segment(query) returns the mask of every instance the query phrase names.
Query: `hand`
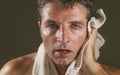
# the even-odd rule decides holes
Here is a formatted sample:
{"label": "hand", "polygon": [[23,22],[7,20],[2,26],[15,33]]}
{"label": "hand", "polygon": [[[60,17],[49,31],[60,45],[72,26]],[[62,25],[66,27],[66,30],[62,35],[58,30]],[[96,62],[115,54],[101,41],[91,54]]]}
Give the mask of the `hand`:
{"label": "hand", "polygon": [[88,43],[85,49],[83,56],[83,62],[81,70],[82,68],[82,70],[85,74],[86,75],[109,75],[103,68],[101,64],[95,60],[95,54],[94,56],[95,52],[94,54],[95,50],[95,45],[97,34],[97,29],[93,28],[92,31],[91,35],[88,41]]}
{"label": "hand", "polygon": [[93,28],[91,34],[89,38],[88,43],[85,49],[83,56],[83,61],[82,70],[84,71],[87,69],[85,68],[92,70],[93,66],[97,65],[97,63],[95,59],[95,54],[94,56],[95,52],[94,54],[95,50],[95,45],[97,34],[97,32],[98,34],[97,29]]}
{"label": "hand", "polygon": [[85,49],[83,56],[83,62],[85,63],[96,62],[95,57],[95,52],[94,54],[95,50],[95,44],[98,32],[97,33],[97,29],[93,28],[90,36],[88,40],[88,43]]}
{"label": "hand", "polygon": [[[97,18],[93,17],[88,23],[88,28],[89,36],[86,47],[85,46],[85,50],[83,54],[83,59],[82,70],[85,74],[86,75],[107,75],[109,74],[105,71],[104,70],[101,65],[101,64],[98,63],[95,59],[95,54],[94,56],[95,52],[94,54],[95,50],[95,45],[97,37],[98,32],[97,31],[98,28],[102,26],[101,25],[105,22],[106,18],[102,10],[98,10],[100,11],[97,11],[97,16],[98,14]],[[91,29],[89,32],[89,27]]]}
{"label": "hand", "polygon": [[[87,49],[88,48],[89,50],[90,48],[90,50],[86,51],[90,54],[86,54],[87,58],[91,58],[95,60],[94,57],[98,58],[100,56],[98,55],[94,55],[94,52],[97,51],[99,51],[94,49],[96,46],[96,49],[100,49],[100,48],[104,43],[105,42],[103,38],[101,38],[103,37],[99,35],[101,34],[97,35],[97,29],[101,27],[104,23],[106,21],[106,17],[102,9],[98,9],[95,15],[95,17],[92,17],[90,21],[88,23],[88,31],[89,35],[88,39],[89,37],[88,43],[91,43],[87,45],[90,46],[85,48]],[[97,40],[96,42],[96,38],[97,36]],[[99,45],[95,45],[95,43],[97,44]],[[91,47],[92,49],[92,51],[91,51]],[[89,61],[91,61],[90,59]]]}
{"label": "hand", "polygon": [[[95,17],[92,17],[90,21],[88,23],[88,31],[89,35],[88,40],[88,45],[87,45],[85,53],[83,54],[85,59],[86,59],[87,62],[87,60],[90,61],[95,61],[95,60],[94,56],[95,57],[94,53],[95,55],[94,51],[95,53],[95,48],[96,38],[98,37],[97,34],[98,33],[97,30],[99,28],[103,25],[106,20],[106,17],[102,9],[98,9],[96,12]],[[98,39],[99,39],[101,43],[99,43],[99,47],[100,46],[98,49],[104,44],[104,40],[101,35]],[[82,60],[84,61],[86,60]]]}

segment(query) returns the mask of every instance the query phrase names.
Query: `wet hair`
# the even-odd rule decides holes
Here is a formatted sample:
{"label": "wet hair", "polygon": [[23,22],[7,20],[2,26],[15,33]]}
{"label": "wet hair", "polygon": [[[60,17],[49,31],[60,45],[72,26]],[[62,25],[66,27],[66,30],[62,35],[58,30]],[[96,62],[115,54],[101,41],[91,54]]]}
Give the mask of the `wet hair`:
{"label": "wet hair", "polygon": [[75,3],[82,4],[88,9],[89,13],[87,15],[88,22],[93,15],[94,17],[94,9],[95,9],[94,5],[94,1],[92,0],[38,0],[38,21],[41,21],[42,19],[42,13],[41,15],[42,11],[42,10],[46,4],[51,2],[52,3],[58,3],[64,7],[72,7]]}

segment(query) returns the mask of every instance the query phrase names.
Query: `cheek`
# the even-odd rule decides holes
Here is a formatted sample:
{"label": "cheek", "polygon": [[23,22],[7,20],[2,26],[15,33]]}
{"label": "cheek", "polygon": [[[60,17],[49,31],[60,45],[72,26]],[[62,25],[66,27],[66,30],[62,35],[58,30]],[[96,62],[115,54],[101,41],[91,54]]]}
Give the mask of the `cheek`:
{"label": "cheek", "polygon": [[72,34],[72,38],[77,40],[81,40],[81,41],[86,39],[87,35],[87,30],[85,29],[80,31],[75,31],[73,35]]}
{"label": "cheek", "polygon": [[42,28],[41,31],[41,35],[42,39],[45,44],[52,44],[53,43],[55,39],[54,38],[54,33],[48,28]]}
{"label": "cheek", "polygon": [[73,41],[72,40],[73,44],[74,46],[75,44],[76,48],[80,48],[86,39],[87,37],[87,31],[85,30],[83,31],[78,31],[71,36]]}
{"label": "cheek", "polygon": [[45,45],[47,43],[49,35],[50,35],[50,33],[49,29],[47,29],[41,28],[41,36],[44,43]]}
{"label": "cheek", "polygon": [[44,43],[45,48],[46,52],[51,54],[51,51],[53,46],[53,42],[52,38],[53,38],[51,35],[51,31],[47,28],[41,28],[41,34],[42,40]]}

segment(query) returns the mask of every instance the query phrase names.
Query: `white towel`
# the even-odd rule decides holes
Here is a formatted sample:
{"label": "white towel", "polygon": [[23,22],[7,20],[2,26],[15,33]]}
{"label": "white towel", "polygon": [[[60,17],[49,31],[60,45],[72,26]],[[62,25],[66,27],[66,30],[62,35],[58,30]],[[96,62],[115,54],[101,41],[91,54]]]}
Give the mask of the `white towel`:
{"label": "white towel", "polygon": [[[58,75],[58,73],[55,67],[55,65],[54,65],[52,60],[47,56],[45,51],[44,44],[42,43],[39,48],[38,51],[34,64],[33,68],[32,75]],[[80,72],[81,74],[80,70],[82,65],[82,60],[84,51],[86,46],[89,41],[87,41],[82,48],[77,58],[74,60],[73,61],[68,68],[65,75],[81,75]],[[88,27],[89,37],[91,34],[91,26],[97,29],[101,27],[104,23],[106,19],[106,18],[101,8],[100,10],[96,12],[99,14],[100,14],[100,17],[101,18],[97,19],[94,17],[92,17],[90,21],[88,23]],[[100,52],[99,54],[99,49],[102,47],[105,42],[101,35],[99,34],[98,33],[97,38],[95,46],[95,56],[96,60],[98,59]],[[91,25],[92,21],[93,23],[95,24]]]}

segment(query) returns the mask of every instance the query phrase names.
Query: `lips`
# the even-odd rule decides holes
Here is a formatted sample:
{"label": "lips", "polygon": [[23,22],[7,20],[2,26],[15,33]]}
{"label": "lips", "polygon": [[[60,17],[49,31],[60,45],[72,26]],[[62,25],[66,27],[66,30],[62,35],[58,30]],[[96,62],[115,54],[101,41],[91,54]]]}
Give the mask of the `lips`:
{"label": "lips", "polygon": [[54,53],[55,55],[55,56],[64,58],[65,57],[70,56],[72,52],[71,50],[65,49],[57,49],[57,51],[56,49]]}

